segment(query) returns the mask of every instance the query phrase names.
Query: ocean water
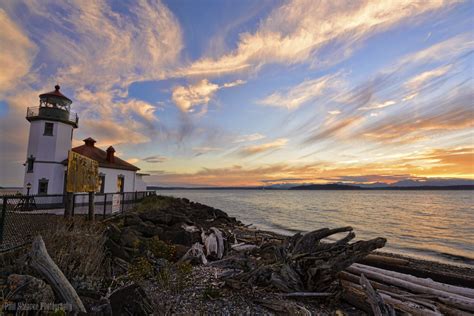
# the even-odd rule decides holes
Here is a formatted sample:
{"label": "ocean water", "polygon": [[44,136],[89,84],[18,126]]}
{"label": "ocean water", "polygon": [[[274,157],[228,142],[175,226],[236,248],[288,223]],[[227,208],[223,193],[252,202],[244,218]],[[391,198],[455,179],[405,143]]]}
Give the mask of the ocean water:
{"label": "ocean water", "polygon": [[352,226],[358,239],[367,239],[377,237],[385,237],[388,241],[383,251],[398,253],[436,261],[464,266],[474,266],[474,191],[310,191],[234,190],[158,190],[158,194],[185,198],[220,209],[246,224],[252,224],[257,228],[269,230],[288,235],[298,232],[304,232],[326,227]]}

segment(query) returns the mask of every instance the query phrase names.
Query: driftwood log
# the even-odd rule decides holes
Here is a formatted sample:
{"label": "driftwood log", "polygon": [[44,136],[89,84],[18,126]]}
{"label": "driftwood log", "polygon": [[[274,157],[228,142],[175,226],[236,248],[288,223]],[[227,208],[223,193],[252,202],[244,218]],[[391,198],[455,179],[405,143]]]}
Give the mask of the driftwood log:
{"label": "driftwood log", "polygon": [[[418,278],[414,276],[358,264],[355,264],[339,274],[343,288],[343,298],[350,303],[369,312],[371,311],[375,314],[371,300],[372,294],[368,293],[364,287],[359,285],[368,283],[372,286],[374,291],[383,301],[387,305],[391,305],[396,311],[403,312],[415,315],[454,315],[458,316],[471,315],[473,311],[472,288],[464,288],[432,281],[431,279]],[[371,279],[369,282],[366,278]]]}
{"label": "driftwood log", "polygon": [[395,271],[400,273],[407,274],[422,278],[429,278],[435,281],[463,287],[471,287],[474,282],[474,274],[462,274],[445,270],[433,268],[428,265],[421,266],[405,258],[399,258],[389,257],[382,255],[372,253],[357,262],[369,266],[377,267],[386,270]]}
{"label": "driftwood log", "polygon": [[[228,284],[235,287],[240,283],[245,283],[253,286],[272,287],[279,291],[287,293],[302,292],[329,293],[334,291],[337,284],[337,274],[374,250],[384,246],[387,240],[383,238],[377,238],[367,241],[360,241],[349,243],[355,236],[350,226],[334,229],[326,228],[310,232],[303,235],[299,233],[282,241],[273,238],[263,239],[258,248],[251,249],[232,262],[238,264],[241,269],[247,271],[228,279]],[[338,233],[347,233],[346,236],[334,242],[325,242],[321,240]]]}
{"label": "driftwood log", "polygon": [[395,316],[395,312],[392,306],[385,304],[384,300],[380,294],[376,292],[370,283],[367,279],[364,274],[361,274],[360,280],[360,284],[365,292],[367,297],[367,300],[371,307],[374,316]]}
{"label": "driftwood log", "polygon": [[59,268],[51,258],[48,253],[44,242],[41,236],[37,236],[32,243],[32,248],[29,255],[30,266],[44,277],[56,293],[64,303],[71,304],[72,310],[76,312],[87,312],[80,298],[70,283]]}
{"label": "driftwood log", "polygon": [[[425,280],[419,279],[415,284],[412,279],[416,277],[408,276],[407,275],[395,277],[393,275],[394,272],[388,271],[384,272],[380,269],[373,271],[378,268],[368,267],[352,266],[347,269],[347,271],[356,274],[364,274],[368,277],[377,281],[381,282],[402,288],[414,293],[431,295],[435,297],[440,301],[448,305],[455,306],[470,312],[474,312],[474,299],[468,297],[457,293],[450,292],[451,287],[447,287],[443,290],[436,288],[431,285],[420,285]],[[460,292],[457,288],[455,292]],[[465,290],[469,293],[469,288]]]}

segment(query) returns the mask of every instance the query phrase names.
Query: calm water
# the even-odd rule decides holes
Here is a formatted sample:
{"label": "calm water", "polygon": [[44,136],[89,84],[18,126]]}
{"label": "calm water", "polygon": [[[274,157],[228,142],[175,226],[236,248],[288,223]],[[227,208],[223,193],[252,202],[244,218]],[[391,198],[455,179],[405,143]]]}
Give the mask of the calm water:
{"label": "calm water", "polygon": [[401,253],[447,263],[474,266],[474,192],[470,191],[288,191],[234,190],[158,190],[158,194],[185,198],[223,210],[246,224],[252,224],[256,227],[286,234],[292,234],[299,231],[308,231],[326,227],[352,226],[355,230],[358,239],[366,239],[380,236],[389,239],[384,251]]}

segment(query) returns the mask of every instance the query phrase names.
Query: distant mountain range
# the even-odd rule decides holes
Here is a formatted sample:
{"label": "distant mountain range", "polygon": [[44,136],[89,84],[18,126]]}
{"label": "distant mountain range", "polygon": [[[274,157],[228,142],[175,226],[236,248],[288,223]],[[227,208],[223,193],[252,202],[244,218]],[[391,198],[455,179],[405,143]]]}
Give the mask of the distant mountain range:
{"label": "distant mountain range", "polygon": [[288,189],[291,190],[474,190],[474,185],[455,185],[441,186],[442,185],[435,186],[431,185],[409,186],[372,186],[374,187],[364,186],[349,185],[339,184],[313,184],[307,185],[296,186]]}
{"label": "distant mountain range", "polygon": [[317,184],[302,184],[291,183],[277,184],[262,186],[234,187],[236,186],[222,187],[175,187],[147,186],[148,190],[177,190],[181,189],[194,190],[270,190],[474,190],[474,180],[466,179],[431,179],[429,180],[402,180],[392,184],[382,183],[381,182],[368,184],[358,183],[351,184],[341,183]]}

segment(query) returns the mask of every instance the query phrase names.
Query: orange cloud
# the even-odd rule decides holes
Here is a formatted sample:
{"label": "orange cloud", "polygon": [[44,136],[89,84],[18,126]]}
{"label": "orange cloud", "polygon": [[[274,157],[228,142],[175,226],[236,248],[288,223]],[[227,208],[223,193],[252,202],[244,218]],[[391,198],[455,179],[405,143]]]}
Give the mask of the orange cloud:
{"label": "orange cloud", "polygon": [[262,153],[279,149],[286,145],[289,139],[281,138],[271,142],[256,145],[244,147],[240,149],[237,151],[238,155],[246,157],[246,156],[250,156]]}

